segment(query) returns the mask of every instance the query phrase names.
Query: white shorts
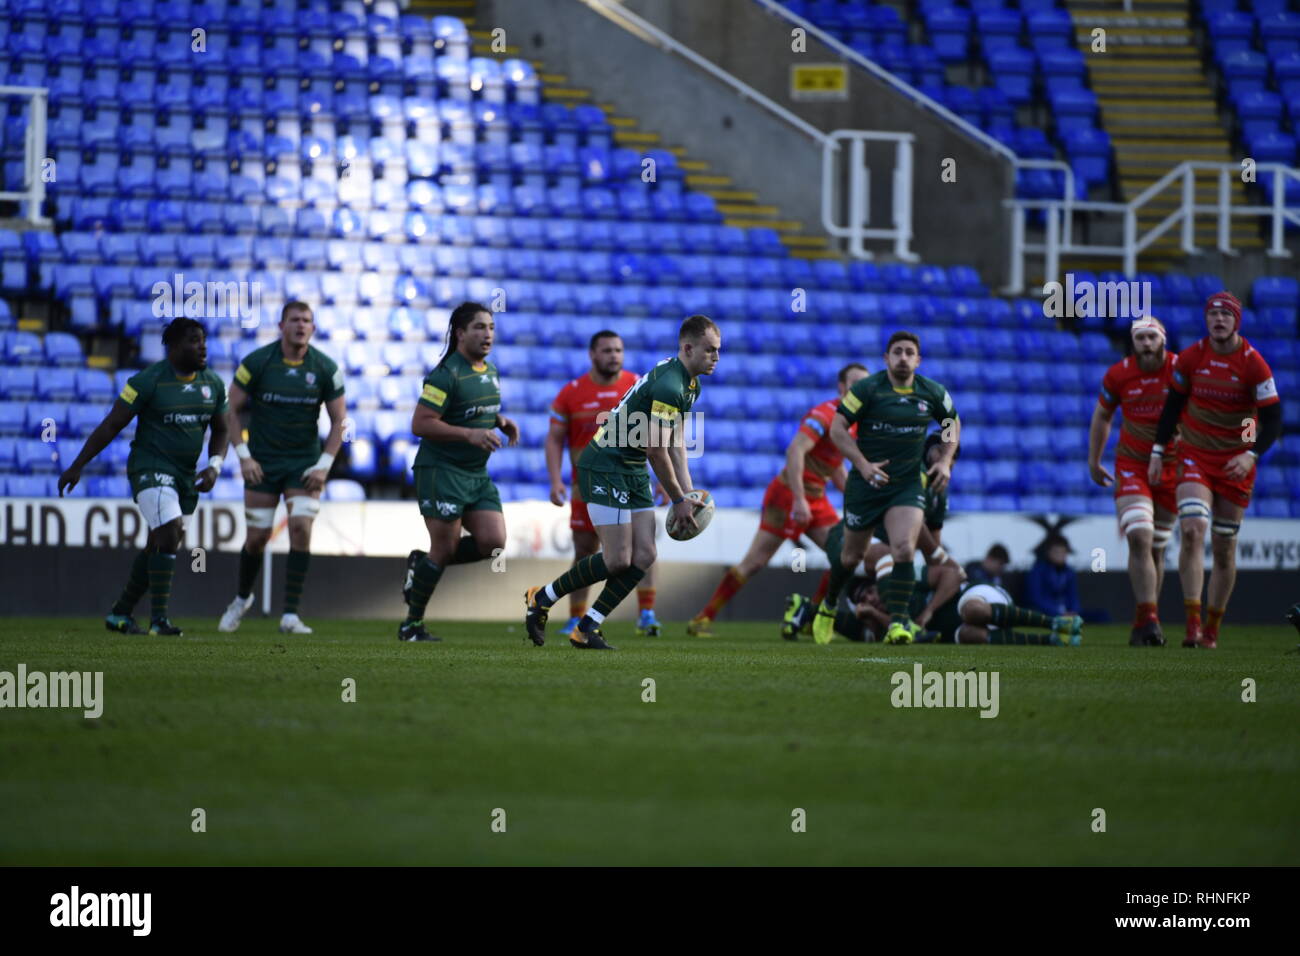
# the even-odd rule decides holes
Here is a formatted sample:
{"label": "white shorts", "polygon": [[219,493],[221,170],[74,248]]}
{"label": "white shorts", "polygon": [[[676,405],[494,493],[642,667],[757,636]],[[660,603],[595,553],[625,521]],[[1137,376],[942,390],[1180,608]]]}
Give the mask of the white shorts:
{"label": "white shorts", "polygon": [[[966,603],[973,599],[980,599],[991,605],[1008,605],[1014,603],[1007,591],[1000,587],[986,584],[977,584],[966,589],[959,598],[957,608],[959,614]],[[996,626],[988,625],[988,630],[995,630]]]}
{"label": "white shorts", "polygon": [[174,488],[157,486],[141,490],[136,499],[136,503],[150,530],[155,530],[181,517],[183,527],[188,528],[191,516],[182,514],[178,493]]}
{"label": "white shorts", "polygon": [[625,509],[589,503],[587,509],[589,518],[593,526],[617,525],[630,524],[634,514],[654,511],[653,507],[636,509]]}

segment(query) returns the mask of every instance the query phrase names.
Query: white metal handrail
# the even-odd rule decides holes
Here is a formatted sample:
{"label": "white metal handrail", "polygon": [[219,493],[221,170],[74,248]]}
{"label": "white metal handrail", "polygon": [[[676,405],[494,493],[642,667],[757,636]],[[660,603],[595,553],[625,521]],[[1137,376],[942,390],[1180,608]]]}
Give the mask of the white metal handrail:
{"label": "white metal handrail", "polygon": [[0,200],[19,200],[28,203],[27,220],[34,225],[49,225],[49,220],[40,213],[45,196],[45,183],[43,177],[43,167],[47,149],[47,123],[48,89],[43,87],[13,86],[0,86],[0,96],[21,95],[30,98],[29,120],[25,132],[24,157],[24,189],[20,191],[0,191]]}
{"label": "white metal handrail", "polygon": [[644,41],[682,57],[734,89],[744,98],[754,102],[811,138],[826,148],[829,137],[824,133],[743,81],[683,44],[657,27],[613,0],[580,0],[588,7],[638,36]]}
{"label": "white metal handrail", "polygon": [[[1230,233],[1232,216],[1271,217],[1271,244],[1266,254],[1275,258],[1291,255],[1284,243],[1285,223],[1300,225],[1300,208],[1288,208],[1285,201],[1286,185],[1290,179],[1300,183],[1300,171],[1277,163],[1258,163],[1256,173],[1273,175],[1273,199],[1270,205],[1233,205],[1231,183],[1241,172],[1241,165],[1228,162],[1185,161],[1172,169],[1128,203],[1018,199],[1005,200],[1014,211],[1009,280],[1004,292],[1019,295],[1024,289],[1025,258],[1031,254],[1043,254],[1045,279],[1052,281],[1059,273],[1060,256],[1073,254],[1122,258],[1122,270],[1129,278],[1136,274],[1138,256],[1172,228],[1180,226],[1180,244],[1184,254],[1193,255],[1200,251],[1195,244],[1195,217],[1199,214],[1217,214],[1216,246],[1219,252],[1234,256]],[[1074,211],[1122,215],[1123,221],[1122,243],[1118,245],[1088,244],[1074,241]],[[1178,206],[1158,223],[1139,233],[1137,218],[1140,210],[1178,182],[1181,196]],[[1218,195],[1215,204],[1196,202],[1196,172],[1211,171],[1218,173]],[[1042,209],[1046,212],[1045,241],[1038,243],[1025,242],[1025,216],[1030,209]]]}
{"label": "white metal handrail", "polygon": [[[822,227],[833,237],[849,239],[849,253],[857,258],[868,259],[873,257],[864,244],[865,239],[893,239],[894,253],[902,261],[915,262],[920,258],[910,250],[912,235],[913,143],[916,137],[910,133],[851,130],[836,130],[830,134],[831,141],[822,151]],[[870,228],[870,172],[865,163],[865,144],[870,141],[895,143],[896,148],[891,201],[892,226],[885,228]],[[845,153],[835,147],[840,141],[848,141],[849,185],[847,203],[847,223],[840,224],[836,216],[839,176],[835,167],[837,152],[842,159]]]}

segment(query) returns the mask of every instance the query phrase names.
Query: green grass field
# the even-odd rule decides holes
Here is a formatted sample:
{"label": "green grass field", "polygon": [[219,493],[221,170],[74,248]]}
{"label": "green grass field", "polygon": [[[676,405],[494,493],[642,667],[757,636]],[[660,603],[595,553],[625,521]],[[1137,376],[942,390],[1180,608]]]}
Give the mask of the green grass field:
{"label": "green grass field", "polygon": [[[660,640],[635,639],[628,624],[609,628],[616,654],[578,653],[557,637],[541,650],[524,643],[520,624],[442,624],[443,644],[400,645],[390,623],[311,620],[318,632],[310,638],[282,638],[271,621],[250,620],[237,635],[218,635],[213,622],[177,619],[193,635],[181,639],[113,637],[95,620],[10,619],[0,622],[0,670],[103,670],[105,711],[98,721],[69,710],[0,709],[0,862],[11,864],[1275,864],[1300,862],[1296,728],[1300,705],[1294,629],[1228,627],[1218,652],[1128,648],[1121,628],[1091,629],[1082,648],[831,645],[781,642],[773,625],[723,624],[716,640],[687,639],[677,623]],[[919,661],[928,670],[994,669],[1000,673],[1000,715],[982,720],[975,710],[893,708],[890,675]],[[1256,680],[1258,703],[1242,703],[1242,680]],[[192,809],[206,811],[206,833],[191,832]],[[806,811],[806,833],[791,832],[794,808]],[[356,703],[342,702],[343,679],[356,681]],[[1094,807],[1106,812],[1106,833],[1092,832]],[[646,677],[655,680],[655,703],[641,700]],[[496,808],[505,810],[505,833],[491,830]]]}

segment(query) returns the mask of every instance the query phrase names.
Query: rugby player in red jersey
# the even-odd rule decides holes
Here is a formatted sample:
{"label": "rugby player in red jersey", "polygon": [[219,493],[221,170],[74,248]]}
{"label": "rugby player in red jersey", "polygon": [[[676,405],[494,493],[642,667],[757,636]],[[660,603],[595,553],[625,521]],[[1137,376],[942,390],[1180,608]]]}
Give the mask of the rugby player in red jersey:
{"label": "rugby player in red jersey", "polygon": [[[621,337],[610,329],[593,334],[589,344],[591,371],[561,387],[550,409],[550,428],[545,441],[546,463],[551,486],[550,499],[557,508],[565,503],[567,492],[561,475],[564,449],[567,443],[571,462],[575,463],[599,427],[637,381],[638,375],[623,368],[624,346]],[[570,502],[570,526],[573,533],[575,563],[600,550],[599,539],[575,484]],[[653,564],[637,589],[639,615],[636,633],[640,636],[658,636],[661,630],[654,611],[655,593]],[[571,636],[587,609],[588,587],[581,587],[569,593],[571,617],[562,630],[565,637]]]}
{"label": "rugby player in red jersey", "polygon": [[[1180,572],[1186,612],[1185,647],[1216,648],[1219,628],[1235,581],[1235,539],[1252,492],[1257,459],[1280,437],[1282,422],[1281,405],[1272,373],[1265,359],[1240,334],[1242,307],[1237,297],[1226,291],[1211,295],[1204,308],[1208,335],[1179,354],[1151,452],[1147,478],[1153,489],[1163,482],[1163,453],[1177,427],[1180,431],[1176,496],[1181,533]],[[1210,532],[1214,571],[1209,585],[1207,614],[1203,630],[1200,615],[1204,567],[1203,550],[1207,528]]]}
{"label": "rugby player in red jersey", "polygon": [[[1093,480],[1102,487],[1114,486],[1115,505],[1120,527],[1129,547],[1128,569],[1137,607],[1130,638],[1131,646],[1163,646],[1165,642],[1158,619],[1157,604],[1163,578],[1165,549],[1172,534],[1177,509],[1174,490],[1176,448],[1171,444],[1164,449],[1160,485],[1148,484],[1147,465],[1177,358],[1166,349],[1166,332],[1160,320],[1150,316],[1137,318],[1130,326],[1134,353],[1111,366],[1105,374],[1090,426],[1088,467]],[[1115,468],[1118,480],[1101,463],[1116,408],[1122,411],[1121,435],[1116,450]]]}
{"label": "rugby player in red jersey", "polygon": [[[827,480],[842,492],[844,485],[843,455],[830,439],[830,426],[842,398],[853,384],[869,373],[863,365],[851,362],[838,372],[838,396],[812,408],[803,418],[797,432],[787,448],[785,469],[770,481],[762,501],[760,525],[747,552],[738,565],[728,569],[705,608],[686,627],[690,636],[712,637],[712,624],[717,614],[751,577],[767,565],[784,540],[798,541],[805,534],[819,547],[823,547],[832,527],[839,523],[839,515],[826,496]],[[798,603],[804,600],[800,595],[794,595],[795,604],[787,608],[782,636],[791,640],[797,636],[792,623],[799,615]],[[829,573],[823,575],[814,602],[814,607],[824,597],[829,583]]]}

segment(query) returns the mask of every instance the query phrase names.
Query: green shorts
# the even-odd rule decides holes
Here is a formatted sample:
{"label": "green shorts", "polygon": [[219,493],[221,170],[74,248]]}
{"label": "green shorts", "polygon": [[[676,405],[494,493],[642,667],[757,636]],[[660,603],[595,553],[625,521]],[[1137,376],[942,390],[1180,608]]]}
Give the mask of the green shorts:
{"label": "green shorts", "polygon": [[199,498],[195,485],[195,474],[182,474],[173,470],[150,469],[143,471],[132,472],[127,475],[132,491],[132,498],[137,501],[141,492],[147,489],[156,487],[171,488],[175,490],[179,499],[182,515],[189,515],[195,512]]}
{"label": "green shorts", "polygon": [[498,490],[486,472],[470,472],[442,465],[416,467],[414,471],[416,493],[422,515],[450,522],[460,520],[464,513],[476,510],[504,511]]}
{"label": "green shorts", "polygon": [[883,529],[884,516],[889,509],[897,507],[912,507],[924,511],[925,500],[924,487],[918,475],[907,481],[894,480],[882,488],[872,489],[855,469],[848,477],[844,494],[844,517],[846,529],[854,531],[866,531],[874,528]]}
{"label": "green shorts", "polygon": [[653,497],[648,473],[633,475],[615,472],[594,471],[578,466],[577,471],[577,483],[581,498],[588,506],[597,505],[619,510],[639,510],[653,508]]}
{"label": "green shorts", "polygon": [[309,457],[294,459],[269,459],[265,461],[253,455],[263,469],[263,479],[257,484],[245,484],[245,490],[249,491],[281,495],[288,489],[305,488],[303,474],[319,461],[319,454]]}

